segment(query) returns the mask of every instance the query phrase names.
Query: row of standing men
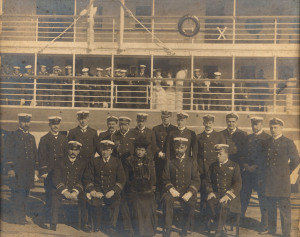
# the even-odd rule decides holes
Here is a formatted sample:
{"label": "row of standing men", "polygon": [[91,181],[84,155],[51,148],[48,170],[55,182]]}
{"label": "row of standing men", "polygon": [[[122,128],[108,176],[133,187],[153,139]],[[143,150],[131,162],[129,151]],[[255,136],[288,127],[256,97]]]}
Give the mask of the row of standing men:
{"label": "row of standing men", "polygon": [[[47,205],[57,208],[60,198],[77,198],[83,189],[82,184],[77,186],[79,167],[69,165],[76,150],[80,150],[80,160],[84,160],[83,166],[87,166],[94,175],[88,175],[91,182],[85,184],[88,200],[102,200],[102,196],[111,196],[110,190],[121,195],[120,213],[122,217],[124,229],[131,235],[134,229],[137,235],[154,235],[155,228],[148,223],[154,223],[155,215],[150,215],[149,219],[140,218],[137,213],[149,213],[155,209],[151,196],[140,196],[136,194],[152,193],[152,186],[156,186],[155,194],[156,200],[164,200],[165,235],[169,236],[172,223],[173,207],[175,199],[179,199],[182,205],[195,201],[199,187],[201,196],[200,213],[206,216],[216,217],[217,229],[216,236],[224,235],[224,204],[233,212],[245,214],[253,188],[258,192],[262,221],[262,233],[276,234],[276,207],[279,207],[282,219],[282,236],[290,236],[291,222],[290,195],[290,174],[299,164],[298,152],[293,141],[282,135],[283,120],[275,118],[269,121],[271,136],[263,131],[263,117],[251,117],[252,134],[248,135],[237,127],[239,116],[233,112],[226,116],[227,128],[219,133],[213,129],[215,117],[211,115],[205,115],[203,119],[204,131],[198,135],[186,127],[189,114],[182,112],[177,114],[177,127],[170,123],[171,112],[162,111],[162,124],[155,126],[152,130],[146,127],[147,114],[141,113],[137,114],[137,127],[129,129],[131,119],[124,116],[117,118],[111,115],[107,119],[108,130],[97,135],[97,131],[89,126],[89,111],[79,111],[77,115],[79,126],[70,130],[67,138],[59,132],[60,117],[49,117],[50,132],[41,138],[37,151],[34,137],[28,132],[31,116],[27,114],[19,114],[20,128],[10,137],[6,154],[8,174],[12,181],[12,199],[15,204],[13,209],[18,222],[24,222],[26,216],[23,204],[34,181],[40,177],[44,178]],[[131,191],[131,199],[125,195],[124,186],[126,178],[121,178],[117,183],[116,176],[106,174],[116,168],[106,166],[104,158],[107,154],[112,158],[114,167],[119,162],[124,168],[128,180],[132,174]],[[186,205],[182,235],[185,236],[193,221],[195,206]],[[133,201],[132,197],[148,200],[148,209],[139,202],[128,202],[136,204],[132,216],[132,222],[137,222],[133,229],[126,199]],[[116,215],[110,215],[110,227],[115,227]],[[84,229],[90,229],[85,215],[84,215]],[[138,148],[144,148],[146,154],[141,155]],[[109,208],[110,213],[116,213],[115,208]],[[100,155],[100,159],[94,158],[97,151]],[[145,157],[144,163],[139,163],[141,157]],[[55,210],[52,228],[55,226]],[[115,177],[114,181],[107,177]],[[118,121],[120,129],[116,128]],[[220,157],[226,157],[222,162]],[[97,213],[91,216],[100,216]],[[222,205],[218,206],[219,200]]]}

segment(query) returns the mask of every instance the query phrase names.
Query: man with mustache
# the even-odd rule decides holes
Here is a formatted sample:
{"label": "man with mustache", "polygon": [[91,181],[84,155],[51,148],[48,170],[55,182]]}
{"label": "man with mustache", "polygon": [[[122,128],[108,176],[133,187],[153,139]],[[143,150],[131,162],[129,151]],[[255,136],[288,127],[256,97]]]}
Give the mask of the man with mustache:
{"label": "man with mustache", "polygon": [[91,228],[88,224],[87,219],[87,213],[86,206],[85,195],[82,183],[82,178],[84,170],[86,166],[86,162],[80,155],[82,144],[76,141],[68,141],[68,154],[61,159],[55,163],[54,171],[52,180],[55,188],[51,192],[51,202],[52,212],[50,225],[50,229],[56,231],[56,226],[58,222],[58,215],[60,203],[63,199],[70,200],[79,200],[79,205],[81,205],[82,217],[83,230],[87,232],[91,232]]}
{"label": "man with mustache", "polygon": [[44,177],[44,185],[46,197],[46,204],[47,212],[51,211],[50,210],[50,192],[53,187],[52,179],[54,166],[56,162],[62,159],[67,153],[68,141],[66,136],[59,132],[62,118],[58,116],[48,116],[50,130],[47,134],[41,137],[38,149],[39,167],[40,174],[43,179]]}
{"label": "man with mustache", "polygon": [[68,134],[68,140],[71,141],[77,141],[81,143],[82,145],[80,156],[88,162],[90,158],[94,158],[97,149],[97,145],[98,139],[97,131],[89,126],[89,111],[85,110],[83,110],[77,112],[77,119],[79,123],[79,125],[75,128],[71,129]]}
{"label": "man with mustache", "polygon": [[34,184],[34,181],[38,181],[38,166],[37,151],[35,139],[33,135],[29,133],[30,124],[32,115],[25,113],[18,113],[19,124],[19,128],[10,135],[8,142],[8,147],[6,156],[7,160],[7,166],[9,181],[9,185],[11,189],[11,209],[14,219],[15,223],[24,225],[29,223],[26,219],[26,208],[27,198],[29,195],[30,188],[33,188]]}
{"label": "man with mustache", "polygon": [[116,116],[108,116],[106,120],[107,120],[107,125],[108,129],[105,131],[100,133],[98,138],[100,142],[103,140],[109,140],[113,141],[113,137],[116,131],[117,131],[118,119]]}

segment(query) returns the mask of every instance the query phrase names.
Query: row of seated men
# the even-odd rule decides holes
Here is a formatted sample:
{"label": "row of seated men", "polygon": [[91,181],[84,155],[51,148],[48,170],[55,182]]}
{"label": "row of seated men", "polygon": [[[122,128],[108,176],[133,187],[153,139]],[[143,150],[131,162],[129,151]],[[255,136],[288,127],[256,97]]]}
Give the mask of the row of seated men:
{"label": "row of seated men", "polygon": [[[11,184],[13,211],[17,223],[26,224],[26,216],[24,204],[30,190],[36,180],[43,177],[46,194],[46,203],[51,213],[50,228],[56,230],[58,207],[61,199],[79,199],[84,211],[82,223],[84,231],[90,231],[88,214],[94,221],[95,231],[99,231],[99,226],[105,222],[110,236],[115,234],[116,224],[119,217],[128,236],[155,236],[157,217],[156,212],[157,204],[162,205],[164,222],[164,236],[170,236],[172,230],[173,210],[175,204],[179,203],[183,208],[183,215],[181,236],[186,236],[193,226],[195,206],[199,189],[201,194],[200,214],[210,217],[196,220],[197,224],[204,220],[209,227],[214,226],[216,230],[215,236],[226,236],[225,223],[228,209],[233,213],[240,213],[244,218],[253,188],[257,191],[261,213],[261,233],[276,235],[277,207],[279,207],[282,224],[282,236],[290,236],[291,226],[291,218],[290,195],[291,191],[290,174],[299,164],[299,156],[294,142],[283,135],[284,120],[273,118],[269,122],[271,136],[263,131],[263,117],[251,117],[251,124],[253,133],[248,135],[237,127],[239,116],[235,113],[226,114],[227,128],[220,132],[214,130],[214,115],[203,115],[204,131],[197,135],[187,127],[188,114],[183,112],[177,113],[177,126],[170,124],[171,112],[163,111],[161,115],[162,123],[150,129],[146,126],[147,114],[139,113],[136,119],[137,127],[130,129],[131,118],[124,116],[118,117],[112,116],[107,117],[108,129],[98,135],[96,130],[89,126],[89,111],[78,111],[77,116],[79,124],[65,136],[59,132],[61,118],[57,116],[49,117],[50,131],[42,137],[37,150],[34,137],[29,133],[31,114],[18,114],[20,128],[9,137],[6,154],[8,174]],[[109,215],[101,220],[102,208],[108,211]]]}

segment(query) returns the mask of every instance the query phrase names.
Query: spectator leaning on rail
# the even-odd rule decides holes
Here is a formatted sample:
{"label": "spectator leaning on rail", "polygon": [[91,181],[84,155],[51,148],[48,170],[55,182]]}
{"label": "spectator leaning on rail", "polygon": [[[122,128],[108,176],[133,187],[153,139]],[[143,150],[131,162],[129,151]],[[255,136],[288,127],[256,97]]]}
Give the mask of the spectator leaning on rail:
{"label": "spectator leaning on rail", "polygon": [[37,149],[35,139],[33,135],[29,131],[32,114],[20,113],[18,115],[19,124],[19,128],[15,131],[10,134],[7,144],[8,148],[7,148],[5,156],[7,160],[7,166],[9,181],[9,186],[11,190],[11,209],[14,219],[15,223],[24,225],[28,223],[28,219],[26,216],[27,198],[28,198],[30,189],[34,187],[34,181],[38,181],[38,164]]}
{"label": "spectator leaning on rail", "polygon": [[290,175],[295,168],[299,165],[299,154],[293,141],[283,135],[282,132],[284,124],[284,121],[278,118],[274,118],[269,121],[270,130],[272,137],[266,141],[267,154],[266,177],[265,195],[267,199],[268,223],[268,230],[269,234],[276,235],[277,213],[277,205],[280,211],[282,234],[285,237],[290,237],[291,225],[291,207],[290,200],[291,188]]}
{"label": "spectator leaning on rail", "polygon": [[52,116],[48,118],[50,130],[46,135],[42,136],[40,140],[38,149],[39,167],[41,177],[44,179],[44,184],[46,199],[46,208],[48,217],[50,213],[51,203],[50,197],[51,199],[50,193],[54,186],[53,187],[52,179],[55,163],[63,158],[67,153],[68,145],[68,141],[66,136],[59,132],[60,127],[60,123],[62,118],[58,116]]}

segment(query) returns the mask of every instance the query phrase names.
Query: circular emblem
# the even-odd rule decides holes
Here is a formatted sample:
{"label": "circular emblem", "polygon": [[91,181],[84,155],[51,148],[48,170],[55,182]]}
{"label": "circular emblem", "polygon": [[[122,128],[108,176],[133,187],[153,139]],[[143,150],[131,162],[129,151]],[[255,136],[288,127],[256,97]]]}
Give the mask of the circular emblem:
{"label": "circular emblem", "polygon": [[186,15],[179,19],[178,26],[178,30],[180,34],[186,37],[192,37],[196,35],[199,32],[200,28],[200,24],[198,19],[196,16],[192,16]]}

